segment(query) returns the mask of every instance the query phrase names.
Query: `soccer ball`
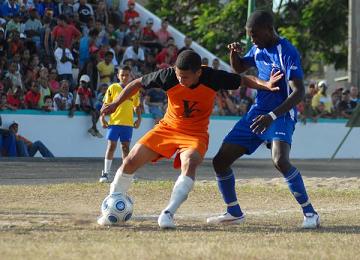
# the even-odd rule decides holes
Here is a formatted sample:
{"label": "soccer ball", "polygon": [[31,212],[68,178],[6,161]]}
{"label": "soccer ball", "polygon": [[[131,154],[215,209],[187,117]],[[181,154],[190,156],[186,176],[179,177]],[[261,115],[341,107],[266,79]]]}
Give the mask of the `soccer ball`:
{"label": "soccer ball", "polygon": [[101,206],[102,217],[106,219],[108,221],[105,221],[111,225],[113,225],[120,224],[120,223],[128,221],[132,216],[133,210],[133,202],[131,198],[127,195],[125,195],[121,193],[116,193],[110,195],[105,198]]}

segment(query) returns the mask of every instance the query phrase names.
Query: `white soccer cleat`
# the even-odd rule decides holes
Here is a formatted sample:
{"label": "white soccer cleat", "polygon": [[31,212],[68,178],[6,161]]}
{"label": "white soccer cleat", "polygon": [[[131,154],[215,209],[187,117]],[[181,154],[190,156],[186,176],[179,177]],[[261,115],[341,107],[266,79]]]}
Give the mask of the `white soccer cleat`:
{"label": "white soccer cleat", "polygon": [[109,226],[113,225],[113,223],[109,221],[109,219],[102,215],[103,216],[101,216],[97,219],[97,223],[102,226]]}
{"label": "white soccer cleat", "polygon": [[245,221],[245,214],[239,217],[235,217],[230,214],[228,212],[224,214],[223,215],[211,217],[207,218],[207,224],[222,225],[226,225],[239,224]]}
{"label": "white soccer cleat", "polygon": [[100,179],[99,177],[99,182],[102,183],[109,183],[110,181],[109,176],[110,178],[109,173],[105,173],[103,170]]}
{"label": "white soccer cleat", "polygon": [[158,223],[161,229],[175,229],[176,227],[176,226],[173,219],[173,215],[168,211],[164,211],[159,215],[158,222]]}
{"label": "white soccer cleat", "polygon": [[315,229],[320,227],[320,218],[318,214],[314,213],[306,213],[304,216],[304,220],[302,226],[302,228],[307,229]]}

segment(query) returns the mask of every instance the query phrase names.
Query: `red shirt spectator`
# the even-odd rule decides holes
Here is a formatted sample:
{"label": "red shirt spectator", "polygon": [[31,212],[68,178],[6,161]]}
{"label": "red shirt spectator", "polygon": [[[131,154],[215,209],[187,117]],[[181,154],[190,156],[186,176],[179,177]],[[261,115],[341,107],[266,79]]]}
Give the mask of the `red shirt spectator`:
{"label": "red shirt spectator", "polygon": [[20,99],[19,99],[13,94],[9,94],[11,93],[7,94],[7,103],[9,104],[17,109],[19,108],[21,103]]}
{"label": "red shirt spectator", "polygon": [[130,25],[130,20],[134,19],[135,18],[140,16],[138,12],[134,10],[135,6],[135,1],[129,0],[128,3],[128,8],[124,13],[124,20],[127,25]]}
{"label": "red shirt spectator", "polygon": [[26,93],[25,98],[24,100],[27,107],[27,108],[32,109],[38,109],[39,107],[38,105],[41,95],[39,92],[39,87],[36,82],[33,82],[30,90]]}
{"label": "red shirt spectator", "polygon": [[77,40],[81,37],[81,33],[74,25],[68,24],[66,22],[66,18],[64,15],[60,15],[58,19],[58,25],[54,27],[53,31],[52,32],[52,36],[55,41],[62,37],[64,38],[64,42],[65,48],[71,49],[73,42]]}
{"label": "red shirt spectator", "polygon": [[165,47],[168,40],[171,36],[167,29],[168,27],[168,21],[169,20],[166,19],[162,20],[161,27],[156,33],[160,43]]}
{"label": "red shirt spectator", "polygon": [[161,52],[156,55],[156,62],[158,65],[163,64],[167,64],[171,66],[174,65],[175,62],[177,57],[177,50],[175,45],[169,44],[167,48],[163,48]]}

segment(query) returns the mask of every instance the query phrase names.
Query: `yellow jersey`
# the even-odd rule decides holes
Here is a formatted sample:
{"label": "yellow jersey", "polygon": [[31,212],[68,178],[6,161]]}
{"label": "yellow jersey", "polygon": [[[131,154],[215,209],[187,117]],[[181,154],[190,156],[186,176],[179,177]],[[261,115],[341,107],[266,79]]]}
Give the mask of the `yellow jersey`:
{"label": "yellow jersey", "polygon": [[[108,124],[111,125],[119,125],[132,126],[133,128],[134,122],[134,113],[133,108],[140,106],[140,95],[138,91],[137,93],[125,101],[120,105],[117,108],[110,116]],[[114,83],[109,86],[104,97],[104,104],[108,104],[114,101],[121,92],[123,91],[124,87],[122,87],[120,83]]]}

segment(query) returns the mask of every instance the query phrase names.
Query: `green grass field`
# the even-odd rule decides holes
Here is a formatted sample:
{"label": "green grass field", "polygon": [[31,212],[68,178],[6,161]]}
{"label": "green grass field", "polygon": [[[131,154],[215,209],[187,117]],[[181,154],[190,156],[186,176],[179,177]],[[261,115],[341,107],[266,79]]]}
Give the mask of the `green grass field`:
{"label": "green grass field", "polygon": [[136,182],[129,192],[135,203],[134,219],[122,226],[112,227],[101,227],[96,224],[96,219],[99,214],[101,201],[108,192],[108,186],[96,183],[80,184],[39,185],[31,186],[20,185],[0,186],[0,259],[192,259],[357,259],[360,254],[360,178],[343,179],[337,178],[316,178],[305,179],[312,200],[321,216],[322,226],[319,230],[309,231],[301,229],[302,217],[300,210],[282,180],[278,179],[254,179],[237,183],[238,195],[242,208],[247,214],[246,223],[236,226],[209,226],[205,224],[206,217],[223,211],[224,206],[215,182],[197,182],[195,188],[176,215],[177,229],[173,231],[161,231],[157,225],[157,216],[168,201],[173,183],[156,181],[147,182],[143,181]]}

